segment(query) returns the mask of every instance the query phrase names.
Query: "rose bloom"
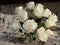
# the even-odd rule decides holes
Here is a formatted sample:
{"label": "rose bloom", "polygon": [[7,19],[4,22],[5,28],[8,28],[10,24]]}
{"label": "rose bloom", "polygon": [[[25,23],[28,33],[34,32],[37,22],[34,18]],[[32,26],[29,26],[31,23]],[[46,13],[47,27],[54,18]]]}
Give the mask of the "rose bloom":
{"label": "rose bloom", "polygon": [[48,29],[44,32],[46,32],[47,35],[48,33],[49,38],[50,38],[54,36],[55,36],[54,32],[49,29]]}
{"label": "rose bloom", "polygon": [[37,34],[40,41],[42,41],[46,42],[48,38],[48,36],[45,32],[45,31],[44,27],[40,27],[42,28],[37,29]]}
{"label": "rose bloom", "polygon": [[18,20],[20,20],[20,22],[23,22],[28,19],[28,15],[27,11],[23,10],[23,7],[19,6],[21,7],[17,7],[16,10]]}
{"label": "rose bloom", "polygon": [[27,33],[32,32],[34,32],[38,25],[37,24],[35,21],[36,20],[31,19],[33,20],[27,20],[26,23],[25,21],[23,25],[24,31],[25,29]]}
{"label": "rose bloom", "polygon": [[35,4],[32,0],[31,2],[29,2],[26,4],[28,9],[32,9],[31,10],[35,8]]}
{"label": "rose bloom", "polygon": [[41,18],[42,16],[42,14],[44,10],[44,6],[40,4],[38,4],[35,8],[33,12],[36,17]]}
{"label": "rose bloom", "polygon": [[18,29],[21,29],[21,26],[18,20],[14,20],[10,26],[10,29],[13,29],[8,31],[9,33],[13,32],[16,33],[20,30]]}
{"label": "rose bloom", "polygon": [[22,8],[24,7],[20,6],[15,8],[15,12],[17,13],[21,12],[19,11],[24,9]]}
{"label": "rose bloom", "polygon": [[54,22],[57,22],[58,20],[57,16],[53,13],[54,14],[50,16],[48,20],[50,20]]}
{"label": "rose bloom", "polygon": [[50,17],[48,16],[52,15],[52,13],[49,9],[45,9],[42,15],[44,17]]}
{"label": "rose bloom", "polygon": [[56,21],[58,21],[57,16],[53,14],[54,15],[50,15],[50,16],[46,22],[45,21],[45,26],[48,28],[56,25]]}

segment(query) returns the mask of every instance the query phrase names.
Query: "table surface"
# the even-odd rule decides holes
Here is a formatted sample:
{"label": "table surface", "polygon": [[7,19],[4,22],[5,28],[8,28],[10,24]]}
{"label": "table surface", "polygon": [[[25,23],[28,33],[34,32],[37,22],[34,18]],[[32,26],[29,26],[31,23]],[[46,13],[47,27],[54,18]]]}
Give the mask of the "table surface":
{"label": "table surface", "polygon": [[[14,8],[22,4],[13,4],[11,5],[0,5],[0,18],[4,18],[5,20],[4,24],[3,22],[2,24],[2,20],[0,20],[0,24],[1,22],[0,27],[0,33],[1,33],[8,30],[7,28],[8,26],[8,22],[9,24],[12,20],[13,22],[14,14]],[[49,3],[40,3],[42,4],[47,8],[48,8],[54,13],[58,16],[59,21],[58,21],[56,29],[54,26],[53,30],[57,32],[58,32],[58,36],[56,38],[52,39],[48,39],[48,41],[44,44],[47,45],[60,45],[60,2],[49,2],[51,3],[47,2]],[[18,36],[16,37],[12,36],[0,35],[0,45],[39,45],[37,40],[32,42],[33,43],[29,43],[27,40],[26,43],[23,41],[19,41],[19,39],[17,37],[19,37],[19,33]]]}

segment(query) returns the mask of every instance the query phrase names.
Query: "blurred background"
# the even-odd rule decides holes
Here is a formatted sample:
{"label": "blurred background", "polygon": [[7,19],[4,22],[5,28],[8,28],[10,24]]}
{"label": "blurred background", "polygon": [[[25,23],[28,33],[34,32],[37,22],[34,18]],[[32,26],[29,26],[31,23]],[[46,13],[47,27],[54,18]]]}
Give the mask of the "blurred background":
{"label": "blurred background", "polygon": [[28,1],[32,1],[40,3],[38,2],[56,2],[60,1],[60,0],[0,0],[0,4],[12,4],[23,3],[27,3]]}

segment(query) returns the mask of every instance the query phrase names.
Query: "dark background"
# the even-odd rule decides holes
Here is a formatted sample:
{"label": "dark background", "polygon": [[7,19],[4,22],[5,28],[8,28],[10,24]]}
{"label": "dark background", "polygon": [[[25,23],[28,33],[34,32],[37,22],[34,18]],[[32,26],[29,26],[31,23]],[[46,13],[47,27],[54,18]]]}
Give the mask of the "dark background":
{"label": "dark background", "polygon": [[23,3],[27,3],[29,1],[34,1],[39,3],[42,2],[58,2],[60,0],[0,0],[0,4],[14,4]]}

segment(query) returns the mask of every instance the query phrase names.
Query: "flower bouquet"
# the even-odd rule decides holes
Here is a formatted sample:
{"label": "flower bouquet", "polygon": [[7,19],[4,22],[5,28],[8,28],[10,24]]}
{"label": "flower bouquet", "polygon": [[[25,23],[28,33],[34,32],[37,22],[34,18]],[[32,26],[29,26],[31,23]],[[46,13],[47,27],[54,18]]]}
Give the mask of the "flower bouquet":
{"label": "flower bouquet", "polygon": [[15,34],[19,32],[25,33],[23,34],[30,39],[30,43],[31,42],[34,40],[38,39],[41,44],[42,45],[43,45],[43,43],[47,41],[49,37],[50,38],[54,37],[57,35],[54,33],[55,32],[50,29],[50,28],[54,26],[56,26],[56,22],[58,21],[56,14],[52,13],[48,8],[43,8],[45,7],[41,4],[40,3],[38,4],[32,1],[30,2],[29,2],[26,4],[27,5],[23,7],[23,6],[16,7],[15,10],[15,14],[16,12],[15,16],[14,21],[11,23],[9,28],[11,29],[7,32],[10,33],[14,34],[13,33]]}

